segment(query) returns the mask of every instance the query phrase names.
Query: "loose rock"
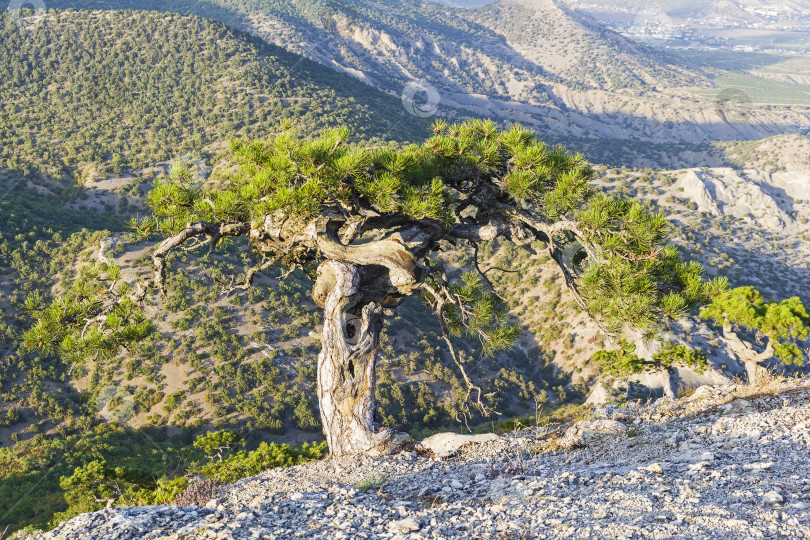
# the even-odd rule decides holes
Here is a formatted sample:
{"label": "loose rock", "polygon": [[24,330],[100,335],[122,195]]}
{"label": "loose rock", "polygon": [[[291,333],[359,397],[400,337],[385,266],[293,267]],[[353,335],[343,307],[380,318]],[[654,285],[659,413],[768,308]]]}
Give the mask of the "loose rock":
{"label": "loose rock", "polygon": [[[494,538],[505,537],[554,538],[810,538],[810,380],[784,382],[764,390],[733,386],[701,387],[700,396],[645,406],[606,407],[599,412],[603,419],[571,425],[564,436],[585,445],[567,451],[552,443],[563,428],[532,428],[502,437],[488,436],[479,444],[464,436],[445,448],[454,459],[439,459],[411,454],[373,458],[352,457],[327,459],[294,467],[273,469],[224,487],[217,498],[202,508],[165,505],[133,508],[112,508],[77,516],[47,533],[32,536],[49,540],[133,540],[226,538],[230,539],[443,538]],[[370,476],[387,478],[383,487],[360,494],[352,487]],[[751,405],[736,414],[721,407],[742,398]],[[623,423],[614,419],[620,414],[638,421],[630,438]]]}

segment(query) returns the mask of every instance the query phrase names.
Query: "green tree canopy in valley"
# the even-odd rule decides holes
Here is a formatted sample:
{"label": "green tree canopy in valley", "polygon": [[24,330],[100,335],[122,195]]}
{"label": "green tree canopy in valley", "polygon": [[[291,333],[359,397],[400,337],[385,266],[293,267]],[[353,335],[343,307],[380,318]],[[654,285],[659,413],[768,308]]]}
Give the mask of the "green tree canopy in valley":
{"label": "green tree canopy in valley", "polygon": [[[717,296],[699,313],[702,318],[710,320],[722,328],[723,334],[732,350],[745,365],[749,381],[753,383],[759,378],[760,364],[775,357],[786,365],[792,364],[803,365],[805,355],[799,342],[810,337],[810,316],[806,308],[797,296],[779,302],[763,299],[761,293],[752,287],[748,286],[728,290]],[[768,339],[763,351],[758,351],[753,343],[740,337],[738,330],[754,332],[756,341],[761,343],[763,339]]]}
{"label": "green tree canopy in valley", "polygon": [[[334,129],[307,141],[288,132],[268,140],[234,140],[228,158],[217,165],[211,178],[202,184],[181,166],[147,196],[154,214],[135,225],[145,238],[157,232],[166,238],[153,250],[154,275],[147,283],[117,284],[117,269],[111,265],[80,280],[59,307],[31,305],[38,323],[25,337],[30,348],[50,348],[68,356],[107,354],[150,330],[138,306],[153,288],[164,289],[168,254],[178,248],[212,250],[225,240],[239,238],[262,259],[231,287],[249,287],[255,274],[277,263],[306,272],[313,279],[312,297],[325,314],[316,378],[321,420],[332,454],[391,452],[407,443],[408,437],[375,423],[376,356],[383,322],[407,296],[421,296],[438,318],[447,345],[466,384],[467,402],[487,412],[486,394],[470,377],[452,342],[453,334],[477,338],[484,353],[510,348],[519,331],[484,274],[470,273],[452,281],[434,256],[451,245],[474,253],[479,242],[498,238],[521,245],[540,240],[582,307],[611,335],[618,338],[630,330],[653,334],[665,318],[678,316],[726,289],[725,280],[704,281],[700,265],[681,262],[675,249],[666,245],[667,222],[664,216],[647,213],[640,204],[596,194],[589,184],[595,173],[581,155],[548,146],[518,124],[503,132],[489,120],[450,125],[438,120],[428,141],[399,150],[362,148],[350,143],[349,129]],[[107,283],[104,289],[82,285],[101,278]]]}

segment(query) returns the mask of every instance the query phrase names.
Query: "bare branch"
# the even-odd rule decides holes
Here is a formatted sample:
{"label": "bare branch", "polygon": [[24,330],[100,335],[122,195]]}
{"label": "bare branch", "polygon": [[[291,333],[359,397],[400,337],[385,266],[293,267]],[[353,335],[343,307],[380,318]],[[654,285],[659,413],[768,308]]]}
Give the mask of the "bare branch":
{"label": "bare branch", "polygon": [[343,221],[329,218],[320,218],[314,224],[314,234],[318,249],[325,258],[362,266],[382,266],[388,269],[390,284],[401,292],[408,294],[418,286],[426,272],[416,262],[418,255],[427,250],[434,240],[433,236],[416,227],[410,227],[387,235],[380,240],[356,245],[345,245],[340,242],[338,233]]}
{"label": "bare branch", "polygon": [[296,264],[291,264],[286,271],[282,272],[277,279],[278,281],[282,281],[284,280],[292,274],[295,270],[300,268],[300,266]]}
{"label": "bare branch", "polygon": [[99,329],[102,328],[107,319],[107,314],[102,314],[104,315],[99,315],[95,317],[88,319],[80,335],[80,341],[83,341],[86,332],[92,323],[97,322],[99,323]]}
{"label": "bare branch", "polygon": [[282,257],[279,255],[273,258],[265,258],[259,263],[248,269],[243,282],[238,285],[233,285],[233,279],[231,286],[223,293],[228,294],[236,290],[248,290],[252,285],[253,280],[256,273],[263,271],[267,269],[278,261]]}
{"label": "bare branch", "polygon": [[[426,283],[422,283],[422,288],[430,294],[433,298],[433,302],[428,298],[423,295],[428,302],[433,308],[434,312],[439,320],[442,336],[447,346],[451,357],[459,370],[466,386],[466,394],[461,406],[461,412],[464,417],[465,424],[469,430],[467,423],[470,398],[474,392],[476,394],[474,406],[485,416],[492,414],[500,415],[498,412],[484,404],[482,400],[483,391],[480,387],[474,384],[468,375],[464,366],[460,360],[451,339],[449,329],[443,314],[444,307],[446,303],[445,298],[453,298],[449,290],[444,284],[440,285],[440,291],[436,290]],[[452,302],[463,309],[463,308],[456,299]]]}
{"label": "bare branch", "polygon": [[474,249],[474,253],[473,257],[475,270],[483,280],[490,291],[492,293],[500,298],[500,297],[495,290],[494,286],[486,274],[492,270],[496,270],[507,273],[518,273],[518,270],[510,270],[497,267],[491,267],[486,270],[482,270],[480,267],[480,262],[478,257],[479,251],[478,243],[474,241],[470,241]]}
{"label": "bare branch", "polygon": [[198,249],[207,245],[211,244],[211,237],[209,237],[204,240],[197,239],[193,245],[187,246],[180,246],[180,250],[181,249],[186,252],[190,252]]}
{"label": "bare branch", "polygon": [[236,236],[248,234],[250,230],[250,223],[242,222],[223,224],[217,224],[201,221],[187,226],[178,233],[160,243],[153,254],[154,272],[153,284],[165,294],[165,259],[169,252],[178,247],[190,239],[202,236],[208,236],[212,250],[219,239],[226,236]]}

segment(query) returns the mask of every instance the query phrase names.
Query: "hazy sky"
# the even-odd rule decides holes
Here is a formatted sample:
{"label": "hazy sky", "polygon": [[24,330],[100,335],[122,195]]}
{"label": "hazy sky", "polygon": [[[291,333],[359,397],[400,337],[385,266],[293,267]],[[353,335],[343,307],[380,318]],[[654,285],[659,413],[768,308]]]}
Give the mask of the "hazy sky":
{"label": "hazy sky", "polygon": [[465,7],[479,7],[485,5],[490,4],[494,2],[494,0],[429,0],[435,3],[445,4],[454,6]]}

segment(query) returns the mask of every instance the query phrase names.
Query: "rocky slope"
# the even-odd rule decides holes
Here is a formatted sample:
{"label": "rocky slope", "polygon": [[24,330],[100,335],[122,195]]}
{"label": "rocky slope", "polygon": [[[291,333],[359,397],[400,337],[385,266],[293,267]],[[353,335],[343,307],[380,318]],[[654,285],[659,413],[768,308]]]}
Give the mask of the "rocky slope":
{"label": "rocky slope", "polygon": [[453,8],[418,2],[392,2],[385,0],[366,0],[354,3],[350,9],[331,2],[308,0],[293,3],[294,17],[271,7],[254,11],[251,16],[255,31],[264,38],[335,68],[351,73],[373,84],[401,91],[401,84],[414,80],[429,82],[442,89],[476,93],[488,96],[535,101],[539,96],[533,94],[538,84],[558,83],[571,87],[614,90],[658,85],[662,87],[707,86],[708,82],[702,75],[674,62],[670,57],[644,48],[601,26],[589,17],[577,14],[557,0],[502,0],[476,10]]}
{"label": "rocky slope", "polygon": [[[37,539],[236,538],[487,538],[500,537],[575,538],[589,536],[612,538],[645,537],[722,538],[810,537],[810,464],[806,461],[810,445],[810,380],[772,381],[765,387],[721,386],[699,388],[692,396],[676,401],[661,400],[649,406],[606,407],[593,411],[593,419],[579,422],[562,435],[564,426],[530,429],[457,448],[460,441],[425,441],[424,451],[385,458],[330,459],[293,468],[272,470],[223,488],[218,497],[201,507],[162,506],[134,508],[115,508],[78,516]],[[353,487],[364,480],[375,487],[364,492]]]}
{"label": "rocky slope", "polygon": [[385,0],[367,0],[347,6],[320,0],[301,0],[278,7],[270,1],[245,10],[243,25],[258,36],[395,95],[409,93],[426,115],[435,114],[453,119],[480,116],[522,123],[559,138],[639,139],[652,142],[755,139],[795,130],[810,123],[806,107],[755,107],[742,123],[730,118],[712,95],[699,96],[717,86],[704,73],[652,48],[642,46],[601,26],[587,14],[575,12],[559,0],[501,0],[474,10],[420,2],[392,2]]}
{"label": "rocky slope", "polygon": [[[810,172],[802,170],[767,172],[761,170],[718,167],[671,171],[665,174],[671,184],[641,195],[660,204],[680,230],[675,236],[675,242],[683,248],[689,258],[703,263],[712,275],[727,274],[733,285],[752,284],[772,298],[801,297],[805,302],[810,301],[805,284],[810,277],[810,241]],[[685,212],[679,206],[686,201]]]}

